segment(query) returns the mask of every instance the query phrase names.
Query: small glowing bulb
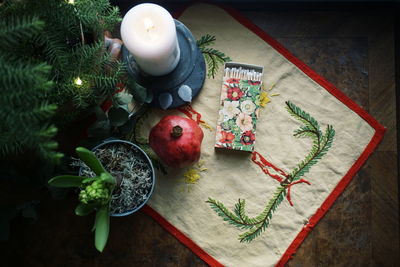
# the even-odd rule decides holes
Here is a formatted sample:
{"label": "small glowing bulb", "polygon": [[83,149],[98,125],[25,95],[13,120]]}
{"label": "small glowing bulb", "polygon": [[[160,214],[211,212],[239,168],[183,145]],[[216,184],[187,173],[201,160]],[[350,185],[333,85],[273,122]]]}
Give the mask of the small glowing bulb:
{"label": "small glowing bulb", "polygon": [[79,86],[81,86],[83,82],[82,81],[78,76],[74,81],[75,84]]}
{"label": "small glowing bulb", "polygon": [[67,0],[68,4],[72,4],[72,6],[75,2],[75,0],[68,0],[68,2]]}

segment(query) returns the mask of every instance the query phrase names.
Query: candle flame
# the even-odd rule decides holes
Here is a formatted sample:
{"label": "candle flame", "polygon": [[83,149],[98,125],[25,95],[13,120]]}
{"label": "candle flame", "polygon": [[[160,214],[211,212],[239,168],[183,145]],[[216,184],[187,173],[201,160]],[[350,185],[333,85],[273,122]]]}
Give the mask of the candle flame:
{"label": "candle flame", "polygon": [[148,32],[155,27],[153,21],[151,19],[146,17],[145,19],[144,17],[144,25],[147,32]]}
{"label": "candle flame", "polygon": [[158,35],[155,30],[155,26],[152,20],[151,19],[146,17],[145,19],[144,17],[144,25],[149,37],[152,42],[154,42],[158,39]]}

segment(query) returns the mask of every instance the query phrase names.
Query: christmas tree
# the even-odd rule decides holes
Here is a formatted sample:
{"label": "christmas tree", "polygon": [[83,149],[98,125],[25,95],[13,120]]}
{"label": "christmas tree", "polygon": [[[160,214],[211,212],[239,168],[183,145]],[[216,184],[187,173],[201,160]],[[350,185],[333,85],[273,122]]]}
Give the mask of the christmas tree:
{"label": "christmas tree", "polygon": [[29,149],[48,159],[59,159],[62,155],[56,151],[57,144],[53,139],[59,128],[75,118],[90,107],[99,103],[115,91],[116,84],[120,82],[125,71],[122,62],[112,61],[104,46],[104,31],[113,29],[120,20],[118,8],[111,6],[107,0],[4,0],[0,1],[0,157],[18,153]]}

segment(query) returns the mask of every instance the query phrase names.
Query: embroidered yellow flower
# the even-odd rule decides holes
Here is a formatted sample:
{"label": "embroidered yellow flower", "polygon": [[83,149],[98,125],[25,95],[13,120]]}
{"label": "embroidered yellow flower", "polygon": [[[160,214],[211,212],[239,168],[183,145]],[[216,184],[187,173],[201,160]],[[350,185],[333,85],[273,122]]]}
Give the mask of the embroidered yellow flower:
{"label": "embroidered yellow flower", "polygon": [[185,191],[185,187],[186,188],[189,193],[191,189],[191,185],[197,184],[197,183],[200,179],[202,177],[201,172],[204,172],[208,169],[204,166],[205,164],[205,160],[201,160],[194,164],[192,168],[188,169],[187,171],[183,173],[183,178],[178,181],[182,183],[181,191]]}
{"label": "embroidered yellow flower", "polygon": [[264,92],[261,93],[260,98],[260,105],[261,107],[265,107],[266,105],[266,104],[270,102],[270,98],[268,97],[268,93],[264,91]]}
{"label": "embroidered yellow flower", "polygon": [[214,128],[206,122],[200,122],[200,125],[206,129],[208,129],[210,131],[214,131]]}
{"label": "embroidered yellow flower", "polygon": [[188,170],[183,174],[185,183],[190,184],[195,184],[201,177],[198,170],[193,168],[192,168]]}
{"label": "embroidered yellow flower", "polygon": [[275,87],[275,83],[268,89],[263,88],[261,93],[260,96],[260,105],[261,107],[265,107],[271,100],[271,97],[278,96],[281,94],[277,93],[269,94],[274,88]]}

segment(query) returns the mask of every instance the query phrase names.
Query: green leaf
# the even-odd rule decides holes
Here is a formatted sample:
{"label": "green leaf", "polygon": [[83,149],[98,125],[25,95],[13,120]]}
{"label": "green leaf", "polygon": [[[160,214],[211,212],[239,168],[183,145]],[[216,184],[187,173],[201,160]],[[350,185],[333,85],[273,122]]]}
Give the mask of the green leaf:
{"label": "green leaf", "polygon": [[103,173],[105,173],[107,172],[104,168],[100,161],[97,158],[93,152],[83,147],[77,147],[76,150],[76,152],[81,160],[97,175],[99,176]]}
{"label": "green leaf", "polygon": [[79,203],[77,207],[75,209],[75,214],[79,216],[85,216],[89,214],[95,210],[96,205],[90,204]]}
{"label": "green leaf", "polygon": [[95,246],[97,250],[101,252],[103,251],[108,239],[109,234],[109,230],[110,224],[108,208],[106,207],[102,207],[101,209],[97,211],[95,221]]}
{"label": "green leaf", "polygon": [[124,105],[128,104],[132,102],[133,96],[130,94],[122,92],[121,92],[114,95],[114,102],[118,105]]}
{"label": "green leaf", "polygon": [[100,180],[101,180],[107,183],[114,185],[116,184],[116,179],[109,173],[102,173],[100,176]]}
{"label": "green leaf", "polygon": [[153,98],[153,94],[152,91],[140,85],[131,79],[128,79],[127,83],[127,87],[129,91],[132,95],[135,100],[141,103],[148,103],[152,102]]}
{"label": "green leaf", "polygon": [[116,127],[118,127],[124,125],[129,119],[129,115],[130,115],[128,111],[121,107],[111,107],[109,111],[108,112],[108,116],[110,121],[110,125]]}
{"label": "green leaf", "polygon": [[90,183],[98,179],[98,176],[94,177],[88,177],[84,179],[83,179],[82,183]]}
{"label": "green leaf", "polygon": [[108,120],[108,119],[105,112],[103,110],[100,106],[96,106],[93,108],[93,112],[95,113],[97,120],[98,121],[103,121]]}
{"label": "green leaf", "polygon": [[52,186],[65,188],[72,187],[78,187],[82,185],[82,182],[85,178],[86,177],[67,175],[61,175],[63,176],[58,176],[54,177],[47,182]]}

